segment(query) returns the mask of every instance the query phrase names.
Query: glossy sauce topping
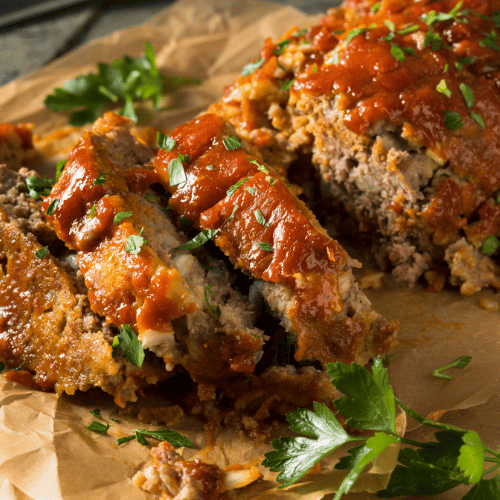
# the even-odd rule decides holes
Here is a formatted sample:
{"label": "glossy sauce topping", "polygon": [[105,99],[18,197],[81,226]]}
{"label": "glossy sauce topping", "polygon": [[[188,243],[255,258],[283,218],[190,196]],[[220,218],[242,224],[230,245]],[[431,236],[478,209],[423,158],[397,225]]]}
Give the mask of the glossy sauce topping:
{"label": "glossy sauce topping", "polygon": [[[257,278],[285,285],[291,289],[293,294],[292,304],[287,310],[287,315],[298,333],[299,350],[296,355],[297,360],[315,358],[325,363],[335,359],[353,360],[348,356],[356,350],[366,332],[364,324],[338,319],[337,315],[343,311],[343,303],[339,292],[338,277],[347,263],[347,255],[339,245],[314,227],[305,209],[279,178],[265,166],[251,162],[252,158],[241,148],[230,151],[224,147],[221,120],[210,115],[205,115],[175,130],[172,135],[177,144],[171,152],[159,151],[155,161],[155,167],[167,189],[173,193],[169,205],[181,215],[187,216],[197,223],[201,229],[217,230],[214,241],[234,263]],[[207,150],[197,149],[191,156],[192,162],[184,166],[187,181],[176,186],[169,186],[168,163],[180,153],[189,154],[188,141],[195,144],[204,143]],[[198,131],[200,135],[200,141],[193,140]],[[240,361],[235,358],[233,362],[240,366]],[[247,371],[244,364],[238,370]]]}
{"label": "glossy sauce topping", "polygon": [[[375,13],[353,20],[343,18],[344,11],[339,9],[323,20],[323,24],[337,34],[339,44],[335,51],[338,61],[332,61],[332,51],[318,71],[298,76],[291,90],[292,95],[342,95],[339,106],[345,113],[344,123],[353,131],[362,134],[368,132],[371,126],[381,120],[391,123],[404,125],[404,133],[410,140],[430,148],[449,161],[456,172],[474,179],[487,190],[497,190],[500,186],[500,105],[498,71],[498,50],[492,47],[497,31],[493,22],[478,16],[490,16],[495,9],[500,7],[497,2],[485,2],[465,1],[454,17],[448,20],[425,24],[431,10],[449,14],[458,2],[430,2],[418,1],[403,7],[392,4],[384,5]],[[459,115],[462,125],[453,131],[444,115],[450,111]],[[466,84],[473,93],[473,103],[466,101],[460,87]],[[485,129],[471,116],[472,111],[484,121]],[[447,89],[441,92],[436,89],[440,83]],[[426,35],[434,35],[434,42],[425,39]],[[488,43],[488,33],[493,33]]]}
{"label": "glossy sauce topping", "polygon": [[[106,145],[99,133],[105,132],[124,123],[124,118],[109,114],[94,126],[97,131],[86,133],[69,157],[62,175],[43,204],[45,211],[53,200],[58,200],[58,207],[50,218],[53,222],[59,237],[71,247],[79,251],[79,265],[89,290],[88,294],[93,310],[118,326],[126,323],[140,332],[151,329],[158,331],[172,331],[171,320],[196,310],[197,306],[192,300],[178,271],[168,268],[145,242],[137,253],[124,250],[131,236],[139,236],[142,222],[141,213],[145,208],[138,200],[138,196],[159,180],[155,171],[135,167],[127,169],[121,168],[110,160]],[[119,221],[114,218],[120,213],[127,212],[133,214]]]}

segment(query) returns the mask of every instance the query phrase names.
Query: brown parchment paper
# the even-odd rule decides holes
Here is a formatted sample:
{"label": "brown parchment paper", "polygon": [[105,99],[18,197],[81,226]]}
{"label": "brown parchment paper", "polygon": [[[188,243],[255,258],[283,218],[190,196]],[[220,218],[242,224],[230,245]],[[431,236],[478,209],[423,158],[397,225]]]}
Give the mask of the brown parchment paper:
{"label": "brown parchment paper", "polygon": [[[139,124],[151,124],[163,129],[169,129],[195,116],[220,97],[224,86],[232,82],[243,66],[257,56],[263,40],[269,36],[275,39],[292,26],[305,27],[314,23],[320,18],[307,16],[293,9],[259,1],[215,0],[210,1],[180,0],[148,22],[91,42],[47,66],[0,88],[0,118],[2,122],[33,122],[37,133],[43,135],[67,124],[68,115],[52,113],[44,107],[43,100],[52,88],[79,74],[94,71],[98,61],[109,62],[125,54],[138,55],[143,52],[145,40],[153,44],[161,73],[197,77],[203,80],[201,85],[183,87],[165,97],[160,114],[145,105],[138,106]],[[83,394],[70,397],[37,392],[0,378],[0,500],[65,500],[148,499],[148,495],[132,485],[131,478],[148,459],[149,449],[133,441],[117,448],[115,439],[145,425],[119,413],[108,397]],[[490,446],[500,444],[500,424],[496,417],[500,410],[500,311],[490,312],[479,307],[480,297],[500,298],[489,290],[471,297],[460,296],[456,289],[446,288],[439,294],[426,292],[419,285],[410,290],[396,286],[389,278],[381,290],[366,290],[374,307],[388,318],[400,320],[399,344],[391,353],[389,371],[397,397],[422,414],[436,416],[477,431]],[[194,453],[223,467],[232,463],[259,464],[270,445],[256,444],[230,431],[216,437],[217,446],[208,447],[201,423],[185,416],[174,428],[192,439],[196,450],[185,450],[188,458]],[[307,477],[302,484],[276,492],[273,475],[263,469],[264,480],[242,490],[237,497],[243,499],[317,500],[330,497],[340,479],[338,470],[331,474],[331,463],[326,463],[321,477]],[[374,492],[383,487],[398,450],[392,450],[366,473],[356,491],[347,497],[353,500],[375,498]],[[118,418],[122,424],[113,423],[107,434],[101,435],[83,429],[94,419],[88,411],[98,406],[105,417]],[[451,370],[452,380],[442,380],[429,376],[433,370],[452,361],[462,355],[472,355],[472,362],[463,370]],[[407,427],[410,438],[425,432],[410,420]],[[451,500],[457,493],[453,491],[438,497]],[[65,146],[70,148],[74,136],[68,135]],[[53,157],[43,168],[54,164],[59,157]]]}

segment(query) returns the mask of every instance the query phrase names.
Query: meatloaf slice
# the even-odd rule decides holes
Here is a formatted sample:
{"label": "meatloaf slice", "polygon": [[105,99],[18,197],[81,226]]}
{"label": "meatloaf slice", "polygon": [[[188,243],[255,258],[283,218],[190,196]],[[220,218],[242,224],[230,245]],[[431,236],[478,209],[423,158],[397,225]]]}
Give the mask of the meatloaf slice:
{"label": "meatloaf slice", "polygon": [[151,355],[141,368],[132,366],[120,352],[113,358],[111,344],[115,332],[102,318],[91,311],[82,278],[74,268],[53,256],[48,246],[56,252],[61,250],[54,232],[47,224],[38,204],[27,197],[26,176],[33,172],[24,171],[19,174],[0,165],[0,358],[9,370],[22,365],[23,369],[32,374],[35,384],[45,390],[53,389],[57,392],[72,394],[77,390],[85,391],[93,387],[99,387],[114,396],[116,403],[122,407],[128,401],[136,401],[138,391],[146,386],[165,379],[167,374],[160,364]]}
{"label": "meatloaf slice", "polygon": [[392,268],[396,279],[411,285],[428,269],[448,266],[448,279],[467,295],[487,286],[500,287],[498,259],[500,252],[500,115],[497,2],[468,0],[377,2],[373,0],[347,0],[341,7],[330,10],[320,24],[306,30],[290,29],[277,43],[267,40],[254,67],[226,89],[224,98],[210,110],[231,122],[241,136],[260,148],[266,158],[278,158],[288,164],[299,155],[309,157],[321,175],[325,193],[332,198],[332,206],[343,205],[362,231],[372,234],[375,254],[381,266]]}
{"label": "meatloaf slice", "polygon": [[231,125],[215,115],[206,114],[173,130],[169,147],[158,152],[155,161],[155,168],[166,189],[172,193],[169,204],[173,211],[189,219],[201,229],[205,238],[213,237],[215,242],[231,260],[235,266],[257,279],[257,285],[269,305],[289,332],[293,334],[297,345],[295,360],[319,363],[320,367],[336,360],[365,363],[373,356],[388,349],[392,345],[394,328],[372,309],[369,302],[353,280],[351,268],[355,264],[337,242],[328,237],[311,212],[298,200],[275,170],[258,159],[248,144],[241,144]]}
{"label": "meatloaf slice", "polygon": [[[264,336],[262,331],[253,327],[254,315],[252,306],[230,285],[227,272],[221,264],[205,255],[206,269],[191,251],[179,248],[188,240],[168,217],[161,203],[161,196],[149,188],[160,180],[148,163],[154,152],[130,133],[132,121],[109,112],[94,124],[71,153],[62,174],[43,204],[45,208],[57,205],[53,214],[48,216],[58,235],[71,248],[78,252],[79,266],[88,288],[91,307],[117,327],[127,324],[135,330],[143,347],[162,357],[168,371],[182,365],[195,381],[203,385],[222,386],[232,379],[251,374],[262,354]],[[208,391],[215,397],[215,389]]]}

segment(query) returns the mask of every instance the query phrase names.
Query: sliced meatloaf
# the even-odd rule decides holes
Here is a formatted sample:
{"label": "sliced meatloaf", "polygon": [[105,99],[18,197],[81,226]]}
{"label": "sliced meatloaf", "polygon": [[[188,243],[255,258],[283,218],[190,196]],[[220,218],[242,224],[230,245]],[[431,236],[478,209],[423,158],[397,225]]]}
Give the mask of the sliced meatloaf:
{"label": "sliced meatloaf", "polygon": [[377,2],[373,0],[347,0],[341,7],[330,10],[318,26],[303,30],[292,28],[277,43],[267,40],[258,58],[235,83],[226,88],[224,98],[210,110],[231,122],[239,134],[261,150],[265,158],[278,159],[287,166],[299,156],[310,158],[322,177],[325,194],[331,197],[333,207],[343,205],[362,231],[372,234],[376,258],[383,267],[390,267],[397,280],[411,285],[428,270],[427,276],[438,276],[444,266],[450,282],[460,286],[462,293],[469,294],[487,286],[500,287],[500,197],[500,105],[498,1],[465,0]]}
{"label": "sliced meatloaf", "polygon": [[135,401],[141,388],[167,378],[167,373],[159,362],[150,355],[141,368],[131,365],[120,352],[113,358],[111,344],[116,331],[100,316],[91,311],[87,297],[87,292],[80,274],[66,262],[55,257],[56,255],[71,262],[71,258],[58,241],[54,231],[46,222],[39,205],[27,196],[26,178],[31,173],[25,170],[17,173],[0,165],[0,359],[8,369],[24,368],[14,373],[13,379],[26,381],[28,374],[39,388],[72,394],[77,390],[84,391],[96,386],[113,395],[117,404],[123,406],[128,401]]}
{"label": "sliced meatloaf", "polygon": [[48,216],[58,235],[71,248],[78,252],[79,266],[88,288],[91,307],[118,327],[126,324],[135,330],[143,347],[162,357],[168,371],[182,365],[201,388],[199,393],[215,397],[215,390],[206,387],[223,386],[253,372],[262,354],[264,333],[253,326],[255,318],[253,306],[236,290],[231,287],[229,276],[223,265],[207,255],[194,255],[190,250],[179,248],[189,240],[169,218],[159,194],[151,189],[160,179],[148,163],[154,152],[130,133],[132,121],[109,112],[86,133],[70,155],[62,174],[43,204],[45,208],[56,205],[54,213]]}
{"label": "sliced meatloaf", "polygon": [[214,114],[206,114],[175,129],[171,135],[169,147],[160,149],[155,160],[155,168],[164,186],[172,194],[169,203],[171,209],[196,224],[202,231],[198,237],[213,238],[216,244],[236,266],[257,280],[255,284],[287,331],[291,333],[297,346],[294,356],[297,362],[317,363],[321,366],[334,361],[366,363],[372,356],[385,351],[392,345],[394,328],[372,309],[369,302],[352,278],[352,266],[356,265],[337,242],[328,237],[311,212],[294,195],[278,172],[255,156],[248,143],[241,144],[232,126]]}

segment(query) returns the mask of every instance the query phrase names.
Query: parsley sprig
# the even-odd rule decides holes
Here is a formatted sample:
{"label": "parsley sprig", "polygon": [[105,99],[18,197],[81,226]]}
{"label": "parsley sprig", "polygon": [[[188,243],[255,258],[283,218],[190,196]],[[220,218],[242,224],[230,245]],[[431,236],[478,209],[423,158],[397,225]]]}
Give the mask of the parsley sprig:
{"label": "parsley sprig", "polygon": [[[349,470],[335,496],[337,500],[349,490],[368,463],[379,455],[392,444],[409,444],[412,448],[404,447],[399,451],[398,464],[392,473],[387,487],[378,493],[382,498],[403,495],[436,495],[462,484],[473,486],[464,498],[470,500],[483,498],[500,499],[499,474],[492,479],[484,479],[485,475],[500,468],[500,452],[486,446],[475,431],[468,431],[452,425],[428,420],[407,407],[396,398],[389,383],[388,373],[379,357],[374,359],[372,373],[355,363],[349,365],[339,362],[327,365],[327,373],[332,377],[331,384],[346,396],[335,401],[335,406],[339,414],[346,418],[346,424],[355,429],[374,432],[370,436],[351,435],[343,428],[330,410],[324,404],[313,403],[313,411],[302,409],[286,414],[291,430],[309,437],[281,437],[270,444],[276,449],[266,454],[263,465],[280,474],[277,479],[283,487],[293,484],[305,475],[309,469],[334,450],[346,443],[358,443],[336,465],[337,469]],[[396,431],[396,404],[422,424],[435,429],[435,442],[418,442],[399,436]],[[495,464],[483,473],[484,462]]]}
{"label": "parsley sprig", "polygon": [[199,79],[173,76],[164,76],[159,73],[156,63],[154,51],[150,43],[145,42],[145,53],[140,57],[131,57],[126,55],[121,59],[114,60],[112,64],[98,63],[97,72],[78,76],[71,80],[66,81],[61,88],[55,88],[52,94],[46,97],[44,104],[52,111],[63,112],[75,109],[70,118],[70,124],[75,125],[82,125],[86,123],[95,121],[101,113],[104,106],[110,103],[123,105],[119,112],[137,122],[137,117],[133,105],[133,100],[151,100],[156,110],[160,108],[163,91],[172,90],[182,84],[189,84],[200,83]]}

